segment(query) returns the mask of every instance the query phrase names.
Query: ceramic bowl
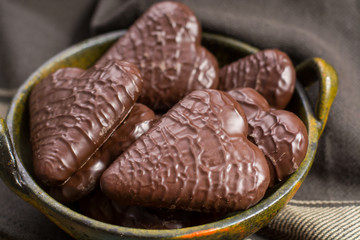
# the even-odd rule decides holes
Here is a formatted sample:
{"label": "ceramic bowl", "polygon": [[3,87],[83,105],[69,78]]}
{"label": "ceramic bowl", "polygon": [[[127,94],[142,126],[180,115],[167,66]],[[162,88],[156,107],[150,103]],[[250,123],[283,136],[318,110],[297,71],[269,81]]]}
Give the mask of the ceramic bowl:
{"label": "ceramic bowl", "polygon": [[[304,180],[313,162],[319,139],[325,126],[329,111],[337,91],[337,76],[333,68],[323,60],[318,58],[309,59],[296,67],[297,73],[296,90],[288,108],[299,116],[307,126],[309,141],[306,157],[297,171],[281,183],[267,191],[266,196],[259,203],[247,210],[238,212],[221,220],[202,225],[174,230],[148,230],[122,227],[104,223],[91,219],[56,201],[45,192],[35,180],[32,167],[31,150],[29,139],[29,124],[28,101],[30,91],[36,83],[59,68],[72,67],[88,68],[99,58],[114,41],[123,35],[125,31],[118,31],[89,39],[65,50],[49,60],[34,72],[19,89],[12,102],[5,120],[0,118],[0,175],[7,186],[23,199],[36,207],[51,220],[70,235],[77,239],[168,239],[186,239],[190,238],[203,239],[241,239],[255,232],[267,224],[286,204],[294,195]],[[234,39],[214,34],[203,33],[203,43],[218,59],[220,66],[257,51],[258,49]],[[317,81],[320,83],[317,106],[313,111],[303,86],[307,86]]]}

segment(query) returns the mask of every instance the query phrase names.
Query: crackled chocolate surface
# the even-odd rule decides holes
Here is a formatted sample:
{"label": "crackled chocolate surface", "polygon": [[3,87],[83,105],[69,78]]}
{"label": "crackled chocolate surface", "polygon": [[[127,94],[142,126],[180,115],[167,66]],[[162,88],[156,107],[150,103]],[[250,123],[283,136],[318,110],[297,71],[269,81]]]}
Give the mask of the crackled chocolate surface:
{"label": "crackled chocolate surface", "polygon": [[186,211],[155,208],[148,208],[140,206],[126,206],[120,205],[112,201],[108,198],[99,190],[96,190],[92,193],[79,201],[79,205],[83,214],[94,219],[104,222],[118,225],[126,227],[150,229],[177,229],[204,224],[220,219],[223,215],[208,213],[190,212]]}
{"label": "crackled chocolate surface", "polygon": [[99,61],[102,62],[112,59],[122,59],[136,64],[139,68],[144,79],[144,86],[139,101],[144,104],[155,110],[167,110],[175,104],[187,94],[196,89],[217,88],[218,84],[218,63],[214,56],[208,51],[200,45],[201,37],[201,28],[199,23],[195,16],[189,8],[181,3],[171,2],[161,2],[154,5],[146,12],[131,26],[126,34],[115,43]]}
{"label": "crackled chocolate surface", "polygon": [[70,178],[66,183],[58,187],[52,187],[50,190],[50,194],[56,199],[61,202],[71,202],[79,199],[93,190],[97,185],[101,175],[114,159],[120,155],[125,149],[150,128],[151,124],[155,119],[155,115],[153,111],[144,105],[136,103],[129,114],[123,122],[95,154],[91,157],[89,161],[74,174]]}
{"label": "crackled chocolate surface", "polygon": [[267,49],[248,56],[221,68],[219,75],[220,77],[219,89],[221,90],[228,91],[235,88],[242,87],[249,87],[254,89],[263,95],[271,106],[280,109],[284,109],[290,100],[294,91],[296,78],[293,64],[287,54],[276,49]]}
{"label": "crackled chocolate surface", "polygon": [[33,161],[35,174],[43,182],[50,185],[56,185],[64,183],[73,174],[87,162],[92,155],[106,140],[125,118],[140,94],[142,85],[142,78],[136,66],[126,62],[117,60],[96,65],[85,71],[70,68],[60,69],[36,85],[31,93],[29,106],[30,110],[30,130],[33,153]]}
{"label": "crackled chocolate surface", "polygon": [[274,167],[276,178],[280,181],[295,171],[303,160],[307,151],[308,141],[308,137],[306,128],[302,121],[294,114],[288,111],[272,109],[261,95],[253,89],[247,88],[238,88],[228,92],[233,98],[241,104],[246,114],[249,127],[249,135],[254,141],[258,147],[262,150],[269,161]]}
{"label": "crackled chocolate surface", "polygon": [[269,168],[262,152],[247,139],[248,126],[245,115],[241,107],[232,97],[221,91],[208,89],[195,91],[188,95],[164,115],[142,136],[111,164],[101,177],[101,187],[105,194],[110,198],[120,204],[130,204],[207,212],[227,212],[247,208],[258,202],[264,195],[269,183]]}

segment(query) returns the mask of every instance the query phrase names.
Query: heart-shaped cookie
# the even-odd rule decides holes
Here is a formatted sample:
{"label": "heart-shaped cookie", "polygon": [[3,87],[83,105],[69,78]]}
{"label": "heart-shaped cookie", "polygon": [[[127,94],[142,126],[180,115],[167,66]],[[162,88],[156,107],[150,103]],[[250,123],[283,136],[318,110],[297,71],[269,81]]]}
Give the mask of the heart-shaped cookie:
{"label": "heart-shaped cookie", "polygon": [[68,179],[63,185],[50,188],[50,194],[56,199],[61,202],[72,202],[78,200],[92,191],[98,183],[101,175],[110,164],[117,157],[138,138],[149,129],[152,123],[155,119],[155,115],[153,111],[144,105],[136,103],[127,117],[111,136],[89,160]]}
{"label": "heart-shaped cookie", "polygon": [[240,59],[232,63],[221,68],[219,75],[220,77],[219,90],[228,91],[235,88],[246,87],[253,88],[263,95],[270,105],[278,109],[284,109],[290,100],[294,91],[296,78],[293,64],[287,54],[276,49],[267,49]]}
{"label": "heart-shaped cookie", "polygon": [[281,110],[271,109],[265,98],[253,89],[249,88],[238,88],[228,92],[232,97],[240,103],[244,110],[247,117],[249,128],[249,135],[263,152],[275,170],[276,179],[272,179],[272,182],[280,181],[295,171],[299,166],[306,155],[308,143],[308,136],[306,128],[303,122],[293,113],[285,110]]}
{"label": "heart-shaped cookie", "polygon": [[96,65],[85,71],[77,69],[61,69],[41,81],[34,88],[31,93],[29,105],[30,109],[30,131],[32,146],[34,171],[38,178],[43,182],[49,185],[58,185],[63,183],[89,160],[89,159],[106,140],[125,118],[140,94],[142,86],[142,78],[136,66],[126,62],[117,60]]}
{"label": "heart-shaped cookie", "polygon": [[144,86],[139,101],[154,110],[167,110],[175,104],[187,94],[196,89],[217,88],[218,82],[218,63],[214,56],[208,51],[200,45],[201,37],[201,28],[199,23],[195,16],[189,8],[183,4],[174,2],[162,2],[154,5],[146,12],[129,28],[128,32],[113,45],[103,56],[98,62],[102,62],[112,59],[122,59],[133,63],[138,66],[144,79]]}
{"label": "heart-shaped cookie", "polygon": [[262,152],[252,143],[247,138],[248,126],[245,115],[240,105],[229,95],[221,91],[208,89],[194,91],[183,99],[158,120],[153,126],[112,163],[102,176],[100,182],[103,192],[110,198],[120,204],[129,204],[207,212],[227,212],[247,208],[258,202],[264,195],[269,183],[269,168]]}

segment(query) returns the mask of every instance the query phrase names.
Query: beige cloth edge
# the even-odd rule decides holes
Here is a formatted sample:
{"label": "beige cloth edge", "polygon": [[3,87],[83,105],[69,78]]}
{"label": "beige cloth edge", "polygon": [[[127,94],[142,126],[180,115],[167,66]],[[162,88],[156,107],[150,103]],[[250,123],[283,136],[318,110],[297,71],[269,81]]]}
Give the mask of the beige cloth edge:
{"label": "beige cloth edge", "polygon": [[270,239],[275,239],[280,240],[284,239],[315,240],[342,239],[353,240],[360,239],[360,201],[309,201],[291,200],[267,226],[258,233]]}

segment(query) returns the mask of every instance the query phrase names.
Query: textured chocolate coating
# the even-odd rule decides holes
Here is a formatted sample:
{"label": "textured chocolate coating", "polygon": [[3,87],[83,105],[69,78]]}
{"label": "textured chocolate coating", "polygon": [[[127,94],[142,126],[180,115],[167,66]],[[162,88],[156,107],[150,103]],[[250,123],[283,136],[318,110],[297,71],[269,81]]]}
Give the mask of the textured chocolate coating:
{"label": "textured chocolate coating", "polygon": [[278,109],[284,109],[290,100],[294,91],[296,78],[293,64],[287,54],[275,49],[268,49],[248,56],[221,68],[219,75],[220,77],[219,89],[221,90],[228,91],[235,88],[244,87],[253,88],[263,95],[270,105]]}
{"label": "textured chocolate coating", "polygon": [[73,174],[67,182],[60,186],[52,187],[50,190],[50,194],[56,199],[61,202],[72,202],[77,200],[86,195],[94,189],[98,183],[101,175],[114,159],[117,157],[138,138],[149,129],[156,116],[153,111],[144,105],[136,103],[127,117],[111,136],[85,164]]}
{"label": "textured chocolate coating", "polygon": [[211,222],[219,219],[223,216],[220,215],[204,213],[165,209],[149,208],[138,206],[124,206],[117,204],[106,197],[100,190],[97,190],[79,201],[79,205],[83,214],[94,219],[104,222],[132,228],[157,229],[176,229],[199,225]]}
{"label": "textured chocolate coating", "polygon": [[216,90],[196,90],[188,95],[158,120],[154,124],[149,130],[129,147],[121,156],[117,158],[103,174],[100,182],[103,192],[110,198],[120,204],[129,204],[207,212],[228,212],[248,208],[258,202],[264,195],[269,183],[269,169],[264,155],[254,144],[247,140],[248,126],[245,115],[240,105],[226,93]]}
{"label": "textured chocolate coating", "polygon": [[136,64],[139,68],[144,79],[144,86],[139,101],[154,110],[167,110],[192,91],[198,89],[217,88],[218,84],[218,63],[214,56],[208,51],[200,45],[201,37],[201,28],[199,23],[195,16],[189,8],[183,4],[174,2],[162,2],[154,5],[146,12],[131,26],[126,34],[115,43],[99,61],[100,62],[106,61],[110,59],[122,59]]}
{"label": "textured chocolate coating", "polygon": [[269,161],[273,166],[276,173],[276,178],[280,181],[295,171],[301,163],[306,155],[308,143],[308,136],[306,128],[302,121],[293,113],[285,110],[281,110],[271,109],[264,97],[259,94],[256,90],[249,88],[238,88],[228,92],[231,96],[241,104],[246,114],[249,127],[249,135],[254,141],[257,146],[262,150]]}
{"label": "textured chocolate coating", "polygon": [[63,183],[89,160],[89,159],[107,139],[126,117],[140,94],[142,85],[142,78],[136,66],[126,62],[117,60],[96,65],[74,77],[74,71],[79,74],[81,70],[67,69],[60,69],[36,85],[31,93],[29,106],[30,110],[30,130],[33,153],[33,161],[35,174],[44,183],[50,185],[58,185]]}

